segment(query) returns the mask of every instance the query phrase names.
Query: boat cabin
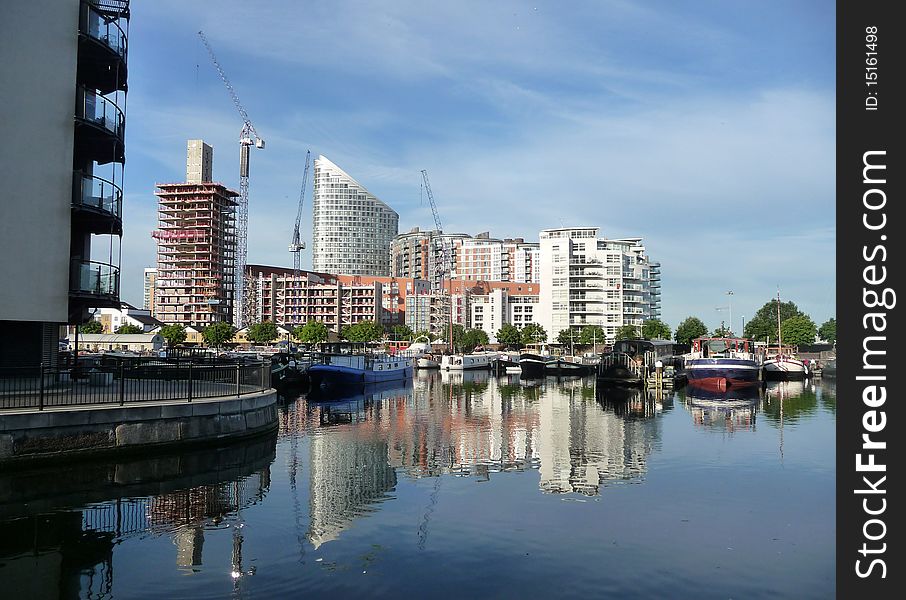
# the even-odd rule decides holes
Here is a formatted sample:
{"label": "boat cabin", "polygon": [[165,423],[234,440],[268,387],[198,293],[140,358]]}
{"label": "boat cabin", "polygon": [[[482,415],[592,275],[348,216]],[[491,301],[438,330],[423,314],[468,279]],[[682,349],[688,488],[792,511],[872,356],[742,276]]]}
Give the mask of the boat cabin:
{"label": "boat cabin", "polygon": [[727,357],[733,354],[751,354],[750,340],[742,338],[716,337],[701,337],[693,340],[692,345],[692,354],[698,354],[701,358],[716,357]]}

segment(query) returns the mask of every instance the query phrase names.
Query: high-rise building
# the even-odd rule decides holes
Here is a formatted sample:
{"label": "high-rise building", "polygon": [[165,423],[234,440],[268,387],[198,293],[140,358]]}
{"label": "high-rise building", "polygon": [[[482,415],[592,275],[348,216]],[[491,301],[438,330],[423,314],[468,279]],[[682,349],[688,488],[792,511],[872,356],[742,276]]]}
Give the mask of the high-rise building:
{"label": "high-rise building", "polygon": [[187,147],[186,182],[191,183],[206,183],[212,181],[213,154],[213,148],[200,139],[198,140],[188,140]]}
{"label": "high-rise building", "polygon": [[0,166],[0,257],[0,339],[16,342],[0,344],[0,365],[13,366],[54,365],[57,361],[61,324],[87,322],[90,308],[119,306],[120,281],[119,246],[122,233],[122,195],[127,67],[126,34],[130,12],[128,0],[33,0],[5,5],[0,23],[0,98],[5,111],[4,132],[10,143]]}
{"label": "high-rise building", "polygon": [[444,263],[444,278],[492,281],[537,282],[539,277],[538,243],[525,242],[523,238],[494,239],[486,232],[473,236],[466,234],[446,234],[440,231],[424,231],[414,228],[409,232],[396,236],[391,246],[391,271],[395,276],[420,278],[432,281],[435,291],[439,291],[441,284],[437,266]]}
{"label": "high-rise building", "polygon": [[154,311],[154,298],[157,273],[157,268],[145,268],[143,274],[143,309],[149,311],[152,315]]}
{"label": "high-rise building", "polygon": [[198,326],[205,326],[222,321],[231,322],[233,317],[234,277],[236,246],[235,222],[238,193],[217,182],[157,184],[156,194],[159,198],[158,227],[152,235],[157,241],[157,272],[154,293],[154,316],[165,323]]}
{"label": "high-rise building", "polygon": [[575,227],[543,230],[540,234],[540,261],[541,291],[539,301],[540,324],[547,330],[549,340],[555,340],[561,330],[572,329],[578,332],[583,326],[594,325],[602,327],[607,338],[612,342],[618,329],[624,325],[641,326],[643,322],[660,314],[660,271],[658,262],[653,272],[641,238],[606,239],[598,237],[598,227]]}
{"label": "high-rise building", "polygon": [[313,271],[338,274],[384,276],[390,276],[390,245],[398,231],[398,214],[372,194],[348,174],[322,155],[315,160],[314,170],[313,225]]}

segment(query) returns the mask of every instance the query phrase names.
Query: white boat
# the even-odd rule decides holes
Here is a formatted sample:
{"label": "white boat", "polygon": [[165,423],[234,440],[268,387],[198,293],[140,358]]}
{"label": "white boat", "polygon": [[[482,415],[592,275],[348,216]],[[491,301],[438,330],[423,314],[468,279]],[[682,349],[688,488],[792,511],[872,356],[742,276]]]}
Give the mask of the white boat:
{"label": "white boat", "polygon": [[440,365],[441,370],[457,371],[477,369],[490,369],[493,361],[496,357],[496,353],[474,353],[472,354],[461,354],[443,355]]}
{"label": "white boat", "polygon": [[440,364],[429,355],[419,357],[416,361],[416,367],[419,369],[435,369],[440,368]]}
{"label": "white boat", "polygon": [[769,348],[766,354],[763,364],[763,370],[764,378],[772,380],[793,380],[804,379],[808,376],[809,372],[808,366],[800,359],[795,355],[795,347],[783,347]]}
{"label": "white boat", "polygon": [[[402,351],[415,359],[415,367],[419,369],[434,369],[439,368],[439,364],[431,353],[432,348],[428,339],[424,336],[420,336],[415,341]],[[417,341],[424,338],[425,342]]]}

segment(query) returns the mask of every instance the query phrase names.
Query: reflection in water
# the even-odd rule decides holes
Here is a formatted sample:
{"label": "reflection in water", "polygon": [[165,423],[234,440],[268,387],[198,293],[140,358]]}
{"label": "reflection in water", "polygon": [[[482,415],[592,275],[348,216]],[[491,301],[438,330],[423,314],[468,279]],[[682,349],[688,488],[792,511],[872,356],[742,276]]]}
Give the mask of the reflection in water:
{"label": "reflection in water", "polygon": [[722,430],[730,433],[740,430],[755,431],[756,407],[760,398],[760,386],[748,386],[741,388],[732,388],[722,391],[713,391],[694,386],[687,386],[681,393],[682,402],[691,415],[696,426],[717,430]]}
{"label": "reflection in water", "polygon": [[197,571],[203,563],[204,530],[234,527],[232,554],[235,580],[248,573],[242,566],[241,510],[263,500],[270,486],[269,464],[274,459],[275,437],[267,436],[239,445],[143,459],[85,462],[63,468],[48,468],[0,474],[0,573],[4,582],[4,593],[14,597],[110,597],[113,584],[113,548],[128,538],[170,534],[176,547],[175,564],[179,570]]}

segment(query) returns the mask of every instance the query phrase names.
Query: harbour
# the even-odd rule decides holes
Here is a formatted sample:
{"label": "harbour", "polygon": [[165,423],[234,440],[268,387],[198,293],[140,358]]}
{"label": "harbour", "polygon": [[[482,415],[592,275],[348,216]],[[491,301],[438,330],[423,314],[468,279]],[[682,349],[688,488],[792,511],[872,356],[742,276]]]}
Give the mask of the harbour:
{"label": "harbour", "polygon": [[[29,597],[42,585],[64,587],[83,596],[145,597],[152,586],[157,597],[291,596],[301,589],[317,594],[397,596],[434,590],[439,597],[552,595],[651,598],[682,585],[683,595],[704,598],[774,596],[822,599],[833,595],[835,385],[833,380],[766,382],[764,390],[699,393],[692,387],[662,392],[597,385],[595,377],[547,377],[533,380],[481,370],[445,371],[418,371],[409,381],[372,384],[326,402],[298,393],[280,398],[277,433],[227,445],[126,463],[87,461],[66,469],[0,472],[0,572],[13,596]],[[87,474],[116,472],[114,487]],[[27,481],[54,481],[53,492],[25,485]],[[46,564],[63,561],[64,569],[48,570]],[[569,589],[562,588],[564,574],[569,573]]]}

